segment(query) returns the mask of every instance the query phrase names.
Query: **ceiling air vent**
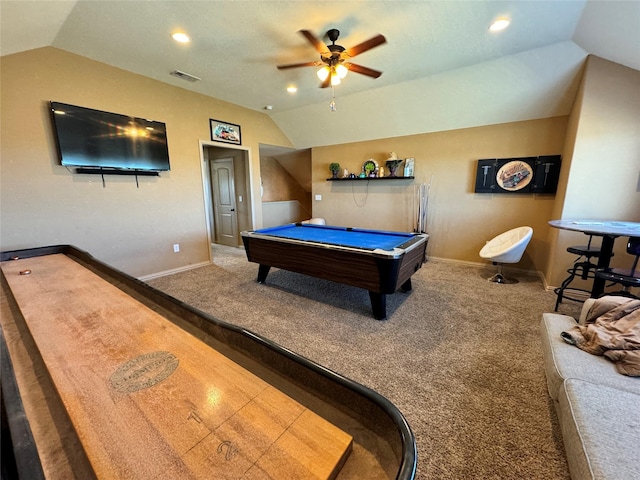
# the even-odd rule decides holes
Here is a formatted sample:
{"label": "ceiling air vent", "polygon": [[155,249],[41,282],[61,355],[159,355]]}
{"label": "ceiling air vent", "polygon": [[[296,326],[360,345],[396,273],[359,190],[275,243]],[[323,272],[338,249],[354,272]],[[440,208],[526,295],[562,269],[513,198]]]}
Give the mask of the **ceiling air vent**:
{"label": "ceiling air vent", "polygon": [[196,82],[201,80],[200,78],[182,71],[176,70],[169,73],[172,75],[181,79],[191,82]]}

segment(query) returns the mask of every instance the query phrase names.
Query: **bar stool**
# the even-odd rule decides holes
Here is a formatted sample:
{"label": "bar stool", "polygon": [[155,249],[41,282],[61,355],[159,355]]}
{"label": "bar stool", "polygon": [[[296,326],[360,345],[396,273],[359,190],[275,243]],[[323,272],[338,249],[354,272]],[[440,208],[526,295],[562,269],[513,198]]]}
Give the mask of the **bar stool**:
{"label": "bar stool", "polygon": [[[591,262],[592,258],[599,258],[600,254],[600,247],[591,245],[593,235],[589,235],[589,239],[586,246],[572,246],[567,248],[567,251],[578,256],[571,267],[566,272],[570,274],[562,283],[560,287],[554,290],[557,296],[555,307],[555,312],[564,298],[571,301],[582,302],[589,297],[581,298],[577,298],[572,294],[581,292],[590,295],[591,291],[569,286],[578,275],[582,280],[595,279],[595,272],[598,264]],[[566,294],[565,290],[570,290],[569,295]]]}
{"label": "bar stool", "polygon": [[610,268],[603,270],[599,270],[594,274],[598,277],[611,282],[611,286],[615,284],[620,284],[623,288],[620,292],[607,293],[611,295],[620,295],[637,299],[640,298],[629,291],[632,287],[640,288],[640,271],[638,267],[640,256],[640,237],[630,237],[627,246],[627,253],[633,257],[632,263],[630,269],[616,268]]}

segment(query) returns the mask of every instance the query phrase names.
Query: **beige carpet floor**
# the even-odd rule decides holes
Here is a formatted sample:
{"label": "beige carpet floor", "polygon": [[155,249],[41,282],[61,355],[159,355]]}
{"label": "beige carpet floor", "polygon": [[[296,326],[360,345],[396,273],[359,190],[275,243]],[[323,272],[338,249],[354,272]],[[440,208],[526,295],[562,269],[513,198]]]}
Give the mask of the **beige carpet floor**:
{"label": "beige carpet floor", "polygon": [[[369,297],[366,291],[273,268],[264,285],[255,283],[258,265],[247,262],[244,249],[215,246],[213,252],[215,264],[148,281],[155,287],[224,321],[242,326],[378,392],[394,403],[406,417],[415,435],[418,449],[417,479],[568,479],[568,470],[557,422],[548,399],[540,349],[539,328],[542,312],[554,310],[555,295],[545,289],[537,276],[519,274],[519,284],[499,285],[485,281],[495,271],[493,266],[480,267],[430,260],[412,277],[413,291],[387,296],[388,320],[378,321],[371,316]],[[580,304],[568,302],[560,306],[560,313],[579,315]]]}

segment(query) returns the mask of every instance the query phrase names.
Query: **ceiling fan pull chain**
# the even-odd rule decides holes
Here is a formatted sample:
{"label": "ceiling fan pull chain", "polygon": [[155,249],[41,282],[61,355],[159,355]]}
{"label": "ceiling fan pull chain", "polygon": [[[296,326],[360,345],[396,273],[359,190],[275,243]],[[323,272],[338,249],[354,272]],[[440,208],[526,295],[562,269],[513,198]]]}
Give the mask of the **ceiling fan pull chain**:
{"label": "ceiling fan pull chain", "polygon": [[334,112],[336,111],[335,94],[335,89],[333,85],[332,88],[332,100],[329,106],[331,111]]}

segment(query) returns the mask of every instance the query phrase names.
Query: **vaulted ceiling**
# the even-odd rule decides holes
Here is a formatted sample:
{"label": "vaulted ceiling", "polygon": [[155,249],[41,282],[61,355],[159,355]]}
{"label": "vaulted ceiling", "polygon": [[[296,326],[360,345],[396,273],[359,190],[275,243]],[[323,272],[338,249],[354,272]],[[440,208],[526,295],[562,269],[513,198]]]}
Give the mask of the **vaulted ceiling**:
{"label": "vaulted ceiling", "polygon": [[[313,1],[297,0],[139,1],[26,1],[0,0],[0,54],[6,55],[44,46],[52,46],[170,84],[269,114],[297,148],[341,143],[563,115],[569,114],[586,55],[593,54],[640,71],[640,0],[607,1],[586,0],[448,1]],[[337,43],[348,48],[381,33],[388,42],[356,57],[353,62],[384,72],[377,80],[352,72],[336,89],[321,89],[314,68],[278,70],[275,65],[319,60],[319,54],[297,31],[307,29],[327,43],[325,32],[334,27],[342,32]],[[487,29],[496,17],[509,17],[511,26],[495,34]],[[191,44],[179,45],[169,35],[178,29],[191,36]],[[169,75],[176,69],[201,78],[193,84]],[[285,90],[290,84],[299,88],[294,95]],[[328,107],[334,93],[336,112]]]}

